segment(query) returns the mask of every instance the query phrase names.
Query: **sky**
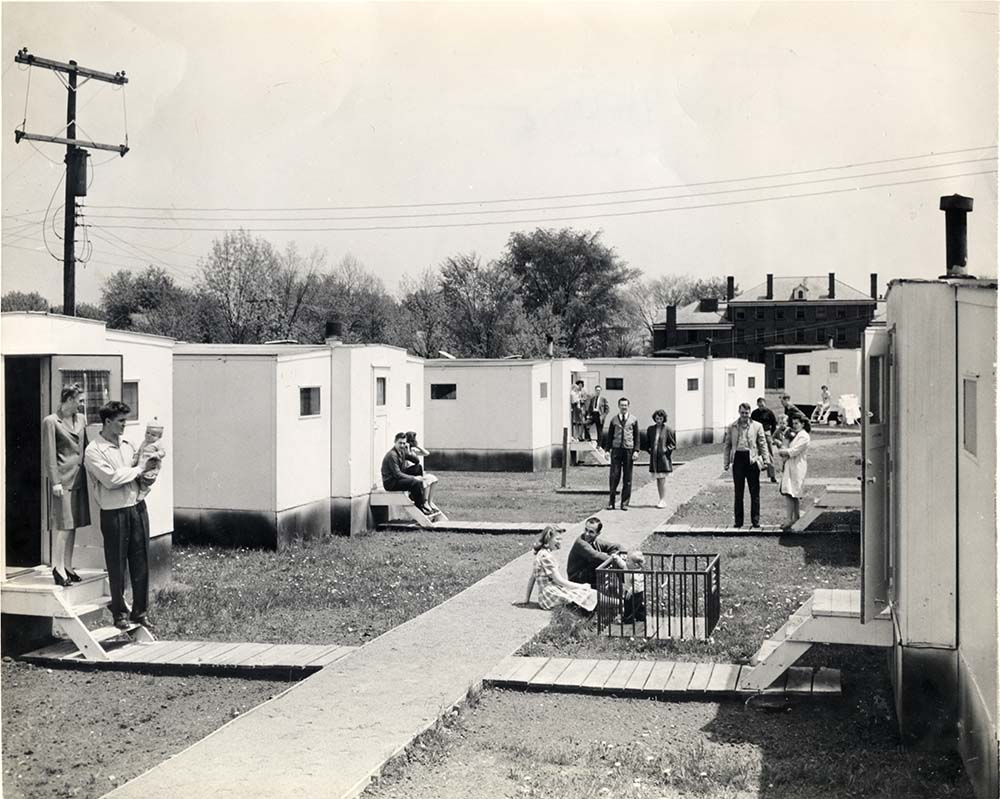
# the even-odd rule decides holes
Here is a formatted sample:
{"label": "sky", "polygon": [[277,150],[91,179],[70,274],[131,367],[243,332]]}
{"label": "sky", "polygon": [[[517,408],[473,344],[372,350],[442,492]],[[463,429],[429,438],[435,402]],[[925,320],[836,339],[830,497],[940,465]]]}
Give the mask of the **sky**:
{"label": "sky", "polygon": [[773,275],[836,275],[864,292],[874,271],[881,279],[938,277],[945,267],[942,195],[957,193],[976,198],[969,220],[969,272],[997,275],[997,10],[996,3],[309,3],[2,3],[1,290],[37,291],[59,304],[62,290],[62,145],[13,140],[13,129],[58,136],[66,123],[66,91],[55,73],[13,63],[18,50],[107,72],[126,71],[125,90],[92,80],[78,89],[78,137],[131,147],[126,156],[94,151],[78,252],[89,261],[77,271],[77,301],[96,302],[108,274],[155,263],[189,286],[214,239],[243,226],[282,248],[291,241],[302,251],[322,250],[328,269],[350,253],[390,288],[457,253],[477,252],[485,261],[500,256],[511,233],[543,227],[603,231],[603,241],[645,275],[733,275],[744,289]]}

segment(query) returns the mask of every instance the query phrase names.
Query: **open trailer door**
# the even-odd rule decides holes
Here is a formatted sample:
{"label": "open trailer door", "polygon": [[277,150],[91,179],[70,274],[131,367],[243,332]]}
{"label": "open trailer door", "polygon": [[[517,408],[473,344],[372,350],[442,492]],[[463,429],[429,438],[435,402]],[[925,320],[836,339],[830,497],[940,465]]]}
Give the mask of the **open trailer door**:
{"label": "open trailer door", "polygon": [[892,385],[892,331],[869,327],[865,332],[865,354],[862,372],[862,532],[861,565],[862,578],[861,595],[862,623],[872,620],[887,607],[890,594],[890,471],[890,400]]}

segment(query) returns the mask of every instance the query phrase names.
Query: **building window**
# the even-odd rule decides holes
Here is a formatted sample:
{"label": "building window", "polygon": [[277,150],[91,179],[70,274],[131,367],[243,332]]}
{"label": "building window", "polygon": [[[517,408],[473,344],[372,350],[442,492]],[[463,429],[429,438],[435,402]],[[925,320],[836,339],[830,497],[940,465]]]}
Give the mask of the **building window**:
{"label": "building window", "polygon": [[781,308],[777,308],[775,311],[775,320],[785,320],[785,309]]}
{"label": "building window", "polygon": [[800,306],[795,308],[794,313],[794,318],[797,320],[803,320],[806,318],[805,307]]}
{"label": "building window", "polygon": [[755,343],[762,344],[764,341],[764,329],[759,328],[754,331],[754,339]]}
{"label": "building window", "polygon": [[110,391],[110,381],[111,373],[107,370],[60,370],[61,387],[65,388],[73,384],[79,384],[83,389],[85,412],[87,424],[101,424],[98,409],[111,400]]}
{"label": "building window", "polygon": [[687,341],[688,344],[692,344],[697,343],[697,331],[693,330],[686,331]]}
{"label": "building window", "polygon": [[797,292],[797,299],[801,299],[799,300],[805,299],[805,293],[802,289]]}
{"label": "building window", "polygon": [[457,384],[431,384],[430,388],[432,400],[457,400]]}
{"label": "building window", "polygon": [[411,405],[411,383],[405,383],[405,407],[410,409]]}
{"label": "building window", "polygon": [[607,390],[624,390],[624,383],[623,378],[617,377],[607,377],[605,386]]}
{"label": "building window", "polygon": [[839,373],[839,363],[835,361],[829,361],[829,374],[833,375]]}
{"label": "building window", "polygon": [[805,342],[805,330],[799,326],[795,331],[794,337],[795,343],[800,344]]}
{"label": "building window", "polygon": [[816,343],[824,343],[825,339],[825,331],[821,329],[817,329],[815,332],[815,339]]}
{"label": "building window", "polygon": [[320,416],[320,387],[304,387],[300,389],[300,417]]}
{"label": "building window", "polygon": [[806,364],[797,364],[796,367],[796,374],[802,376],[806,376],[810,375],[810,365]]}
{"label": "building window", "polygon": [[541,382],[539,385],[540,399],[548,399],[548,382]]}
{"label": "building window", "polygon": [[727,387],[731,387],[735,388],[735,373],[729,372],[727,375]]}
{"label": "building window", "polygon": [[375,404],[378,408],[386,405],[386,398],[387,378],[383,377],[376,377],[376,389]]}
{"label": "building window", "polygon": [[687,378],[687,391],[697,391],[699,388],[699,382],[698,378]]}
{"label": "building window", "polygon": [[735,311],[735,319],[738,321],[744,321],[746,318],[746,311],[743,309],[739,309]]}
{"label": "building window", "polygon": [[847,309],[844,307],[838,307],[836,310],[836,319],[845,319],[847,316]]}
{"label": "building window", "polygon": [[846,328],[837,328],[836,333],[836,341],[842,343],[847,341],[847,332]]}
{"label": "building window", "polygon": [[816,319],[826,319],[827,314],[827,310],[825,306],[821,305],[816,307]]}
{"label": "building window", "polygon": [[976,379],[964,378],[963,383],[963,447],[970,455],[977,456],[977,391],[978,383]]}
{"label": "building window", "polygon": [[756,308],[754,314],[756,320],[762,320],[766,319],[765,309],[761,308]]}
{"label": "building window", "polygon": [[752,389],[756,387],[756,380],[755,376],[749,376],[748,379],[748,388]]}
{"label": "building window", "polygon": [[130,406],[131,410],[127,417],[127,421],[137,421],[139,418],[139,385],[138,381],[123,381],[122,388],[122,401]]}

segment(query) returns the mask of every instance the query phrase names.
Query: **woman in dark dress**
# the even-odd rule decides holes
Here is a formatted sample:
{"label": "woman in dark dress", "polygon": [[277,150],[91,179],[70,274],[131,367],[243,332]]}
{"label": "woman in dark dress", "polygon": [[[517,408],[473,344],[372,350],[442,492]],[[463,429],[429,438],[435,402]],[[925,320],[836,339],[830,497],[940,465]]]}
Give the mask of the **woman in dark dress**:
{"label": "woman in dark dress", "polygon": [[83,391],[77,383],[62,389],[60,404],[55,413],[42,418],[42,463],[48,486],[48,526],[53,534],[51,555],[53,579],[57,585],[64,586],[81,580],[72,568],[72,562],[76,529],[90,525],[89,496],[82,456],[86,446],[86,419],[80,404]]}
{"label": "woman in dark dress", "polygon": [[650,455],[650,473],[656,477],[659,500],[656,507],[665,508],[666,477],[673,469],[671,457],[676,445],[676,438],[674,430],[667,425],[667,414],[665,410],[659,409],[652,414],[654,424],[648,427],[646,433],[647,449]]}

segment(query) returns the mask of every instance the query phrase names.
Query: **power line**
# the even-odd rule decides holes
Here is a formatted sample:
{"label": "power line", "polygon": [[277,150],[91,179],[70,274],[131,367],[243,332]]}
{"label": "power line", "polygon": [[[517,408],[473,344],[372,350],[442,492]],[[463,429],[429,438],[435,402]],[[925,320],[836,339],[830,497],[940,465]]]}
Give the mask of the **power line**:
{"label": "power line", "polygon": [[514,198],[501,198],[440,202],[345,206],[270,208],[236,207],[166,207],[111,205],[91,205],[90,208],[165,211],[218,211],[223,212],[262,211],[335,211],[433,207],[573,199],[596,196],[669,190],[747,181],[796,176],[834,170],[849,169],[903,161],[980,151],[986,149],[998,149],[996,144],[936,152],[817,168],[734,178],[646,187],[578,193]]}
{"label": "power line", "polygon": [[398,214],[343,217],[316,217],[294,218],[247,217],[237,220],[224,217],[173,217],[169,219],[153,216],[122,214],[98,214],[94,219],[133,219],[149,221],[170,222],[186,221],[191,222],[221,221],[226,222],[314,222],[337,221],[366,221],[384,219],[436,218],[491,214],[530,213],[602,206],[617,206],[686,199],[698,197],[790,188],[825,182],[861,179],[921,170],[990,161],[996,161],[992,158],[969,159],[928,166],[919,166],[853,175],[844,175],[818,179],[752,187],[748,187],[635,199],[601,201],[576,204],[547,206],[515,209],[492,209],[473,211],[430,212],[413,214]]}
{"label": "power line", "polygon": [[[980,171],[861,186],[785,195],[664,208],[540,218],[535,219],[491,220],[413,225],[380,225],[356,227],[259,227],[249,228],[249,232],[348,232],[438,229],[483,226],[500,226],[637,216],[753,204],[782,200],[815,197],[880,188],[887,188],[974,176],[996,174],[997,170]],[[222,233],[239,231],[243,227],[199,227],[132,225],[101,225],[102,230],[116,229]],[[509,213],[519,213],[515,208]]]}
{"label": "power line", "polygon": [[[104,232],[118,240],[119,244],[101,235],[96,229],[93,235],[97,239],[125,254],[134,260],[145,260],[148,264],[158,265],[168,269],[180,271],[190,275],[197,274],[197,267],[174,264],[167,262],[144,250],[140,247],[124,239],[109,231]],[[130,247],[131,251],[122,246]],[[91,224],[85,227],[92,228]]]}

